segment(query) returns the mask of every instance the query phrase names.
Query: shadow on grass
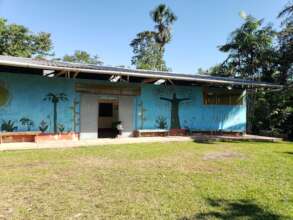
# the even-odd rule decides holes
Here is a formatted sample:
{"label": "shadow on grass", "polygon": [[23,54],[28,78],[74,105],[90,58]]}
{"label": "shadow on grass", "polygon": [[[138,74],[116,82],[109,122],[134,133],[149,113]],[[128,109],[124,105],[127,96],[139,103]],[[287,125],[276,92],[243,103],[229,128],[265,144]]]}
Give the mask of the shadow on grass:
{"label": "shadow on grass", "polygon": [[234,200],[214,199],[207,199],[207,203],[214,209],[220,209],[218,210],[211,211],[200,213],[190,217],[183,217],[178,220],[185,220],[208,219],[221,219],[226,220],[235,219],[264,220],[273,220],[290,219],[283,216],[278,215],[269,211],[265,210],[253,201],[249,200]]}
{"label": "shadow on grass", "polygon": [[217,142],[228,143],[232,143],[236,144],[241,143],[250,143],[267,144],[271,144],[275,142],[271,142],[259,140],[241,139],[243,140],[232,139],[226,138],[228,139],[223,138],[211,137],[206,137],[202,136],[204,137],[192,137],[193,141],[193,142],[197,143],[212,144],[213,144]]}
{"label": "shadow on grass", "polygon": [[284,154],[288,154],[293,156],[293,152],[283,152]]}
{"label": "shadow on grass", "polygon": [[206,138],[193,138],[193,142],[198,143],[209,144],[213,144],[217,141],[212,139]]}
{"label": "shadow on grass", "polygon": [[[218,142],[219,143],[232,143],[236,144],[241,143],[248,143],[253,141],[242,140],[244,141],[236,140],[232,140],[226,139],[228,140],[216,138],[204,138],[192,137],[193,141],[193,142],[198,143],[210,144],[214,144]],[[268,142],[263,142],[266,143]],[[260,141],[259,143],[261,143]]]}

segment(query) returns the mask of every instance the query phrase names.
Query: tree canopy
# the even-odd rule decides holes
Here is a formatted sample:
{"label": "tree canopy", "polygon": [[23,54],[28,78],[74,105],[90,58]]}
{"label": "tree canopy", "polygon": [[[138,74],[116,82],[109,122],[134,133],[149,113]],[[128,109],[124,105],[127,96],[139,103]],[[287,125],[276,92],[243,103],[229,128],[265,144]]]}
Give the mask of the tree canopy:
{"label": "tree canopy", "polygon": [[[24,57],[29,57],[27,58],[36,57],[41,58],[39,57],[53,56],[53,46],[50,33],[42,32],[38,33],[34,33],[24,26],[16,24],[9,24],[6,19],[0,17],[0,55],[4,55]],[[71,55],[66,55],[61,58],[54,58],[54,60],[61,60],[69,62],[85,63],[90,64],[100,65],[103,64],[98,55],[90,55],[87,51],[77,50]]]}
{"label": "tree canopy", "polygon": [[278,35],[279,47],[279,56],[280,74],[280,78],[279,78],[281,83],[284,84],[288,83],[287,78],[291,79],[290,83],[291,81],[292,83],[293,73],[293,66],[292,68],[293,60],[293,0],[292,2],[287,4],[283,10],[279,13],[278,17],[283,19],[282,26],[283,27],[281,31],[280,31]]}
{"label": "tree canopy", "polygon": [[87,64],[102,65],[103,63],[100,59],[98,55],[93,55],[93,56],[88,53],[88,52],[80,50],[76,50],[73,55],[65,55],[61,60],[68,62],[81,63]]}
{"label": "tree canopy", "polygon": [[136,68],[143,69],[147,69],[164,71],[168,70],[168,69],[164,60],[165,45],[171,41],[172,34],[171,33],[173,23],[177,20],[177,18],[170,8],[163,4],[160,4],[150,13],[151,17],[155,24],[153,31],[144,31],[137,34],[135,39],[131,41],[130,45],[133,49],[134,56],[132,58],[132,64],[136,66]]}
{"label": "tree canopy", "polygon": [[37,33],[32,33],[29,29],[22,25],[14,24],[8,24],[6,19],[0,18],[0,54],[5,55],[25,57],[34,57],[36,56],[41,57],[49,55],[52,55],[52,45],[51,34],[44,32]]}
{"label": "tree canopy", "polygon": [[133,49],[134,55],[131,61],[133,65],[136,65],[136,68],[140,69],[159,70],[166,70],[168,69],[163,59],[162,54],[158,45],[155,40],[154,35],[156,33],[149,31],[145,31],[137,34],[137,36],[130,44]]}
{"label": "tree canopy", "polygon": [[249,79],[266,79],[266,81],[272,81],[275,74],[277,74],[276,64],[275,60],[277,56],[277,53],[274,47],[273,43],[276,33],[270,25],[263,26],[263,20],[259,20],[250,16],[246,17],[243,25],[239,28],[232,32],[230,39],[227,43],[219,47],[219,50],[223,52],[228,53],[227,59],[221,64],[220,68],[215,67],[212,71],[220,71],[219,73],[213,72],[215,75],[221,74],[219,75],[238,77]]}

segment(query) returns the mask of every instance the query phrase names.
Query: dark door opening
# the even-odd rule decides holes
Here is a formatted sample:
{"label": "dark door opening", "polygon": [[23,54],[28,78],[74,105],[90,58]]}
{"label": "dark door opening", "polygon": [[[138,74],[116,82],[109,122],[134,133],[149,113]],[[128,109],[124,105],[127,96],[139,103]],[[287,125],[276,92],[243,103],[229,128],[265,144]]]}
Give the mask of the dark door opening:
{"label": "dark door opening", "polygon": [[116,126],[118,119],[118,102],[114,101],[107,101],[103,102],[99,102],[99,106],[98,125],[98,138],[113,138],[117,136],[117,130]]}

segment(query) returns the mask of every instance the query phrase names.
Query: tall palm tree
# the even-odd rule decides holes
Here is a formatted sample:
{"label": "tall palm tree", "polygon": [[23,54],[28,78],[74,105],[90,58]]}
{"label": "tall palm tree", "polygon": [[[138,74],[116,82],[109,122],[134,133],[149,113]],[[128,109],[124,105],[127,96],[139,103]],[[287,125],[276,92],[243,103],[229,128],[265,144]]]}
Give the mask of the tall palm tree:
{"label": "tall palm tree", "polygon": [[293,1],[292,1],[290,2],[289,2],[281,12],[280,12],[278,16],[279,18],[284,16],[287,15],[292,15],[293,13]]}
{"label": "tall palm tree", "polygon": [[171,35],[171,28],[173,24],[177,19],[176,15],[172,12],[170,8],[163,4],[161,4],[158,6],[150,13],[153,20],[156,23],[155,28],[157,31],[155,37],[156,41],[158,44],[161,52],[163,52],[164,48],[165,45],[170,42],[172,36]]}
{"label": "tall palm tree", "polygon": [[293,62],[293,1],[289,1],[288,3],[280,13],[279,12],[278,18],[283,18],[282,25],[283,26],[282,30],[278,33],[278,37],[280,46],[279,50],[280,52],[280,56],[279,61],[281,65],[280,66],[280,83],[285,84],[289,83],[288,79],[293,76],[292,66]]}
{"label": "tall palm tree", "polygon": [[48,93],[43,100],[45,101],[49,101],[53,103],[53,120],[54,132],[56,135],[57,131],[57,104],[61,101],[67,101],[68,99],[66,94],[64,93],[55,94],[53,93]]}

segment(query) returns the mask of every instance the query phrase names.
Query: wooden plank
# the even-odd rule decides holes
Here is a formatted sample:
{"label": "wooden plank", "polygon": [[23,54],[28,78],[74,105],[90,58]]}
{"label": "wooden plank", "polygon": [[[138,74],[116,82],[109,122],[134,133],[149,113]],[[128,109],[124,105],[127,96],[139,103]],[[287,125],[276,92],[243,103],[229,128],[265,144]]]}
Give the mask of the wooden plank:
{"label": "wooden plank", "polygon": [[75,87],[75,90],[78,92],[89,93],[93,94],[108,95],[115,95],[132,96],[136,96],[140,95],[141,91],[140,87],[136,86],[125,85],[117,84],[113,85],[109,85],[101,84],[103,85],[89,84],[81,84],[77,83]]}
{"label": "wooden plank", "polygon": [[173,81],[169,79],[168,78],[168,82],[172,85],[175,85]]}
{"label": "wooden plank", "polygon": [[73,76],[74,80],[76,78],[79,73],[80,72],[75,72]]}
{"label": "wooden plank", "polygon": [[150,78],[152,79],[145,79],[141,82],[144,83],[152,83],[158,80],[159,79],[154,79]]}
{"label": "wooden plank", "polygon": [[58,77],[62,75],[66,74],[67,71],[65,70],[63,70],[61,71],[54,76]]}

